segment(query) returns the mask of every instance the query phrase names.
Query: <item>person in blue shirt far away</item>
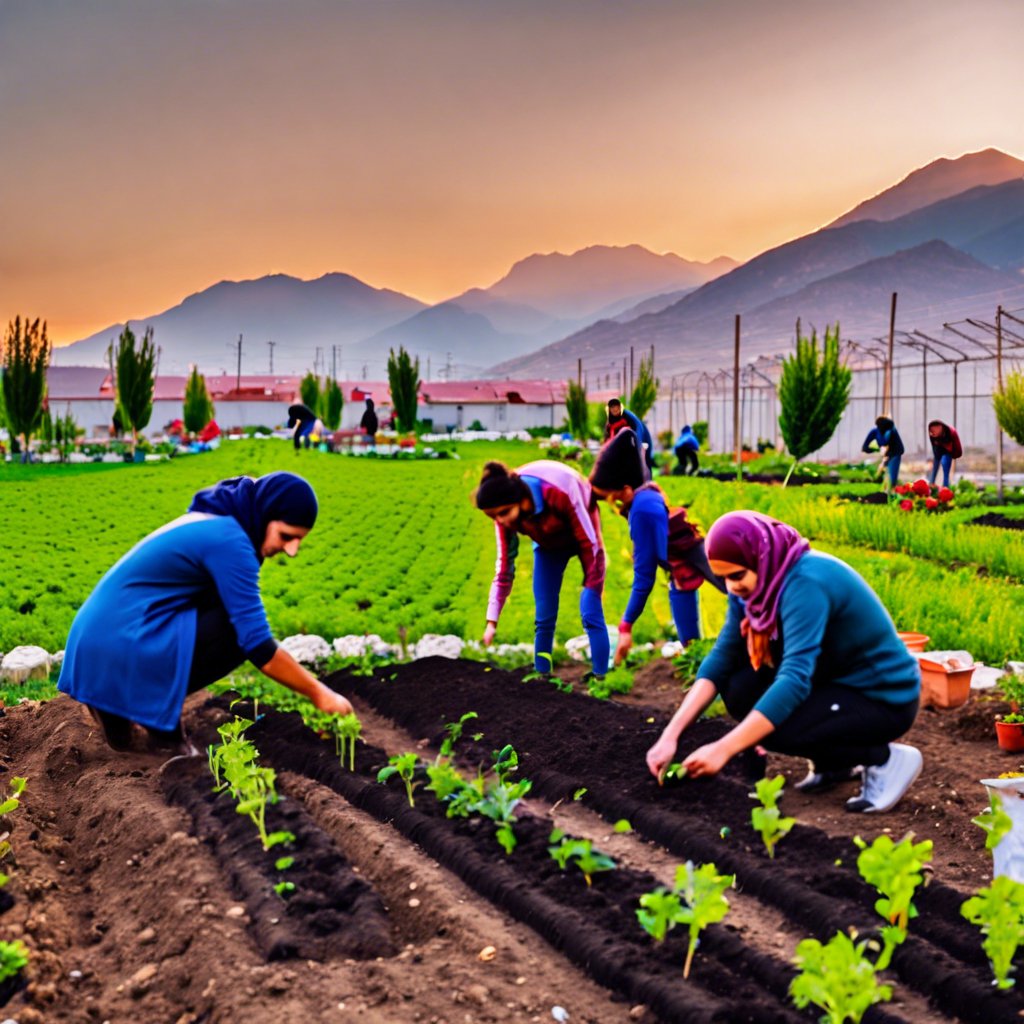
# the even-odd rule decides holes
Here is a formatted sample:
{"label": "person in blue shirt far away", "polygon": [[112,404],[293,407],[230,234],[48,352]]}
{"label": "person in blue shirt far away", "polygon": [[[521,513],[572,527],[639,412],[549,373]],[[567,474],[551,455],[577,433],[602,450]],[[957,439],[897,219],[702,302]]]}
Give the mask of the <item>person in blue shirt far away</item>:
{"label": "person in blue shirt far away", "polygon": [[674,451],[678,460],[680,472],[684,475],[691,475],[696,473],[699,467],[699,460],[697,454],[700,447],[700,441],[689,424],[683,426],[674,446]]}
{"label": "person in blue shirt far away", "polygon": [[867,454],[880,449],[882,456],[880,471],[886,474],[884,489],[887,494],[891,494],[898,481],[901,458],[905,451],[905,447],[892,419],[881,415],[875,422],[875,427],[868,433],[861,450]]}
{"label": "person in blue shirt far away", "polygon": [[301,666],[273,639],[259,592],[259,571],[263,559],[283,553],[293,558],[316,521],[318,505],[310,484],[292,473],[278,472],[255,479],[244,477],[225,480],[194,495],[187,513],[144,538],[105,574],[79,610],[70,629],[58,689],[86,705],[112,749],[128,750],[135,722],[147,730],[150,746],[194,752],[181,730],[180,717],[185,696],[225,676],[248,659],[266,675],[309,699],[319,710],[346,716],[352,705]]}
{"label": "person in blue shirt far away", "polygon": [[633,586],[619,625],[615,664],[620,664],[632,647],[632,627],[643,611],[655,583],[659,566],[668,571],[670,608],[680,641],[684,646],[700,635],[699,607],[697,590],[706,578],[724,593],[725,585],[711,570],[704,552],[704,542],[698,528],[688,520],[685,507],[670,508],[663,491],[654,483],[644,483],[643,463],[637,438],[632,430],[624,429],[600,452],[590,479],[594,495],[608,502],[627,518],[633,550]]}
{"label": "person in blue shirt far away", "polygon": [[612,398],[607,404],[608,415],[605,430],[605,444],[613,439],[620,430],[631,429],[636,435],[644,454],[645,475],[649,479],[653,471],[654,465],[654,447],[651,435],[645,424],[633,412],[624,408],[619,398]]}
{"label": "person in blue shirt far away", "polygon": [[915,747],[894,742],[911,728],[919,707],[920,675],[917,663],[898,636],[894,624],[878,597],[852,568],[834,557],[815,551],[793,527],[756,512],[737,511],[717,519],[705,541],[711,570],[724,577],[730,594],[726,621],[712,651],[699,668],[697,679],[646,758],[649,770],[659,779],[675,756],[680,737],[718,693],[737,725],[718,740],[692,751],[682,763],[690,777],[717,774],[733,756],[759,743],[770,751],[809,758],[810,772],[796,787],[804,791],[822,790],[861,774],[861,792],[846,801],[848,811],[886,812],[902,798],[922,770],[922,756]]}

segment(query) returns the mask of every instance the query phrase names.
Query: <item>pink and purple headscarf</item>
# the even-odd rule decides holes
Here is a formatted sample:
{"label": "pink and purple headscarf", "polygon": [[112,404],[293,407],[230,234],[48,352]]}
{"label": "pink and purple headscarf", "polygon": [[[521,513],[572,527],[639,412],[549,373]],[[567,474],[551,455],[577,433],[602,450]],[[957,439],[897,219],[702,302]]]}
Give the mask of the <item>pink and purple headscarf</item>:
{"label": "pink and purple headscarf", "polygon": [[754,571],[758,577],[755,591],[746,601],[746,616],[751,628],[757,632],[771,635],[775,630],[781,593],[787,573],[810,548],[808,541],[793,527],[763,514],[751,511],[730,512],[717,520],[708,532],[705,543],[706,554],[709,559],[731,563]]}

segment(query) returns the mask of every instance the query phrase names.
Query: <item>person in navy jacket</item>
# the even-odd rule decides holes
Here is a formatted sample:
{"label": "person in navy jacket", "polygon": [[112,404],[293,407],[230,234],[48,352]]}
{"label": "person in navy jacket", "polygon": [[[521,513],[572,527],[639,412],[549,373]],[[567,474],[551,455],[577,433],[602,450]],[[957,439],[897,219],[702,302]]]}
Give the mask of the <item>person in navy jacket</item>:
{"label": "person in navy jacket", "polygon": [[655,583],[659,566],[668,571],[670,608],[680,641],[683,645],[700,636],[699,610],[697,590],[706,579],[724,593],[725,585],[711,570],[704,552],[704,542],[698,529],[689,521],[685,507],[670,508],[662,489],[652,482],[644,483],[643,462],[638,439],[631,429],[623,429],[601,451],[589,480],[597,497],[608,502],[627,518],[633,549],[633,583],[630,597],[618,628],[619,637],[614,664],[619,665],[631,649],[633,625],[642,612]]}
{"label": "person in navy jacket", "polygon": [[628,429],[632,430],[636,435],[644,454],[645,475],[649,479],[654,467],[654,447],[653,440],[648,429],[641,419],[628,409],[624,408],[620,399],[613,398],[607,402],[607,420],[605,430],[605,444],[611,441],[621,430]]}
{"label": "person in navy jacket", "polygon": [[562,580],[569,562],[578,557],[584,573],[579,605],[582,622],[590,643],[593,675],[600,678],[607,673],[610,643],[602,606],[602,594],[605,577],[605,556],[598,508],[589,483],[574,470],[557,461],[541,460],[524,465],[514,472],[500,462],[487,462],[475,496],[476,506],[495,522],[497,550],[496,569],[489,596],[483,642],[486,647],[493,643],[501,611],[513,586],[520,534],[534,541],[533,589],[536,608],[535,631],[535,668],[542,673],[553,670],[552,653]]}
{"label": "person in navy jacket", "polygon": [[725,625],[681,705],[647,756],[648,769],[659,778],[675,755],[680,736],[719,693],[737,725],[718,740],[693,750],[682,762],[690,777],[717,774],[732,757],[759,744],[771,751],[808,758],[812,763],[808,776],[796,787],[805,791],[822,790],[861,774],[862,792],[846,801],[848,811],[882,813],[900,801],[923,767],[918,749],[896,742],[914,723],[919,704],[920,676],[918,665],[898,636],[888,612],[864,580],[846,563],[811,548],[795,528],[757,512],[737,511],[718,519],[707,534],[706,549],[711,569],[725,579],[730,595]]}
{"label": "person in navy jacket", "polygon": [[146,728],[152,745],[190,750],[179,723],[185,695],[217,681],[248,659],[269,677],[310,699],[319,710],[344,715],[353,711],[350,702],[317,680],[274,641],[259,593],[259,570],[263,559],[284,553],[293,558],[316,521],[318,507],[314,492],[306,481],[292,473],[276,472],[256,479],[242,477],[225,480],[194,495],[187,513],[144,538],[104,575],[75,617],[70,630],[58,689],[86,705],[112,748],[125,751],[130,745],[133,722]]}

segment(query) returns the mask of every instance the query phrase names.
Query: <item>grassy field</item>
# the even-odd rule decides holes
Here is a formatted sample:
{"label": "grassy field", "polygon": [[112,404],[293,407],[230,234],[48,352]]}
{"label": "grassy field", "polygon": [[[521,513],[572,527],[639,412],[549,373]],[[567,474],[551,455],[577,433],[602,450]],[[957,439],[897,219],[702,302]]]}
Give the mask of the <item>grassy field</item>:
{"label": "grassy field", "polygon": [[[468,638],[480,635],[494,559],[493,528],[470,501],[484,462],[495,457],[514,465],[539,457],[536,446],[512,442],[480,442],[455,446],[458,459],[401,462],[294,452],[289,443],[273,440],[228,442],[215,452],[150,465],[0,466],[4,542],[0,546],[0,651],[21,643],[37,643],[52,651],[62,647],[74,612],[104,572],[143,536],[185,511],[193,492],[224,477],[286,469],[300,472],[316,487],[322,516],[296,560],[270,560],[261,573],[264,598],[275,633],[314,632],[326,637],[372,631],[394,641],[403,627],[411,640],[429,632],[455,633]],[[969,510],[955,511],[944,517],[900,514],[897,510],[839,502],[836,493],[859,488],[822,486],[789,489],[667,477],[663,482],[671,499],[690,503],[693,516],[705,526],[731,508],[760,508],[795,524],[819,547],[851,562],[879,592],[900,628],[926,632],[942,647],[963,647],[992,662],[1018,656],[1024,621],[1020,584],[1024,576],[1024,535],[961,525]],[[602,510],[609,569],[604,608],[609,622],[617,622],[629,593],[631,569],[625,521]],[[533,610],[528,549],[520,555],[518,579],[501,621],[500,641],[532,640]],[[666,592],[659,586],[636,629],[638,641],[671,638]],[[560,640],[581,633],[577,608],[579,571],[569,569],[557,629]],[[709,588],[701,588],[705,631],[717,632],[725,602]]]}

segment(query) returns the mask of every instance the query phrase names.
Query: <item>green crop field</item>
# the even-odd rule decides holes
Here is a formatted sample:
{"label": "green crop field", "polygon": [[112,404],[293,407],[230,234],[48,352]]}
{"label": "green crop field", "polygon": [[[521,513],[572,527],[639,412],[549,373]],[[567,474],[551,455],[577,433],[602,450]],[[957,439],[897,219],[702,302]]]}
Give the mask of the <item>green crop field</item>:
{"label": "green crop field", "polygon": [[[540,457],[536,445],[511,442],[479,442],[457,446],[458,459],[411,461],[342,457],[310,451],[296,454],[287,441],[228,441],[216,452],[149,465],[0,466],[0,520],[4,524],[0,557],[0,650],[34,642],[52,651],[62,647],[74,612],[106,569],[145,535],[185,511],[192,493],[224,477],[286,469],[301,473],[314,485],[321,503],[320,520],[296,559],[269,560],[262,572],[263,595],[276,635],[309,632],[330,638],[349,633],[378,633],[392,642],[403,628],[411,641],[429,631],[479,637],[494,561],[493,527],[470,501],[484,462],[494,457],[515,465]],[[928,633],[937,647],[964,647],[991,663],[1019,656],[1019,637],[1023,635],[1024,534],[963,525],[968,509],[941,516],[906,515],[895,509],[841,502],[833,485],[789,489],[668,477],[662,481],[671,499],[690,503],[693,516],[705,526],[731,508],[760,508],[793,523],[819,547],[851,562],[879,592],[900,628]],[[610,624],[619,621],[632,579],[625,520],[602,508],[609,569],[604,608]],[[531,558],[522,550],[517,581],[501,622],[499,641],[516,642],[532,640]],[[664,587],[658,587],[635,632],[639,642],[673,638]],[[559,640],[581,633],[577,605],[579,570],[569,568],[558,625]],[[705,631],[717,631],[725,601],[708,587],[701,590]]]}

